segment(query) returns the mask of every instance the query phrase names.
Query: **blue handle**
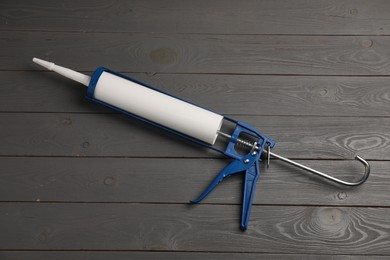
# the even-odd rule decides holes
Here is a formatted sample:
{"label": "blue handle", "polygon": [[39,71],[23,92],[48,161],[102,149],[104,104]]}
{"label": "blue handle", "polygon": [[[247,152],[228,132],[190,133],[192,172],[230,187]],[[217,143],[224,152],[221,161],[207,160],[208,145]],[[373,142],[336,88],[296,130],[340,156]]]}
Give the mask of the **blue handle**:
{"label": "blue handle", "polygon": [[[240,159],[236,159],[234,160],[223,169],[215,178],[211,183],[198,198],[190,202],[193,204],[197,204],[207,196],[223,179],[231,175],[247,171],[250,166],[256,162],[256,159],[259,159],[259,154],[252,156],[248,154],[247,156],[243,157]],[[250,160],[250,162],[246,163],[245,164],[245,160]]]}
{"label": "blue handle", "polygon": [[208,187],[204,191],[198,198],[190,202],[193,204],[197,204],[207,196],[225,177],[235,174],[245,172],[245,180],[243,198],[241,220],[241,229],[245,231],[247,229],[253,200],[255,191],[256,183],[259,178],[260,174],[259,165],[259,159],[260,153],[256,153],[256,155],[248,154],[240,160],[236,159],[225,167],[216,177]]}
{"label": "blue handle", "polygon": [[[198,198],[190,202],[193,204],[197,204],[202,200],[226,177],[234,174],[243,173],[245,174],[242,209],[240,226],[243,231],[247,230],[252,205],[255,191],[256,184],[260,176],[260,171],[259,167],[260,163],[260,157],[265,145],[269,145],[271,148],[275,145],[274,141],[266,137],[251,126],[237,120],[235,129],[224,153],[226,155],[234,160],[224,168]],[[235,145],[241,133],[245,133],[257,138],[256,142],[258,147],[257,151],[252,149],[247,155],[242,155],[235,150]]]}

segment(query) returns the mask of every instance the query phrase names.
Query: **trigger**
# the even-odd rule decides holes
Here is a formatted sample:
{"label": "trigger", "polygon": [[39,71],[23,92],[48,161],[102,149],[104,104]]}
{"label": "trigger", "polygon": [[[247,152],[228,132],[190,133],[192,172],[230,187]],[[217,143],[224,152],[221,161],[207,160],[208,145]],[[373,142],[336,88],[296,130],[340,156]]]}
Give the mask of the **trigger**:
{"label": "trigger", "polygon": [[206,197],[223,179],[233,174],[239,173],[244,171],[247,170],[243,167],[247,166],[240,161],[242,160],[234,160],[234,161],[227,165],[216,177],[211,183],[198,198],[192,201],[189,202],[192,204],[196,204],[198,203]]}

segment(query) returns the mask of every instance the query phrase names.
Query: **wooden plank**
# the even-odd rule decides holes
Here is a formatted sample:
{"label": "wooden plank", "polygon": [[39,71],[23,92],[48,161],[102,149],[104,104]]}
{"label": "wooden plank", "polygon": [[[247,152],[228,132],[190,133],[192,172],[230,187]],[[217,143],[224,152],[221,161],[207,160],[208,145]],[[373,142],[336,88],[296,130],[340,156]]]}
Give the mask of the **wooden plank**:
{"label": "wooden plank", "polygon": [[[275,36],[253,35],[186,35],[110,33],[65,33],[43,32],[2,32],[0,43],[4,50],[0,53],[0,70],[23,70],[40,69],[30,61],[31,57],[40,57],[77,70],[94,70],[98,65],[103,65],[119,71],[144,72],[189,73],[271,74],[302,75],[390,75],[390,37],[386,36]],[[22,54],[26,60],[14,59]]]}
{"label": "wooden plank", "polygon": [[20,249],[33,250],[37,249],[64,250],[147,250],[170,251],[213,251],[217,248],[221,252],[250,252],[303,254],[322,254],[332,252],[332,254],[371,254],[382,255],[389,254],[390,244],[389,235],[390,231],[389,208],[309,207],[289,207],[283,206],[263,207],[255,206],[252,210],[250,225],[246,233],[239,230],[239,206],[209,205],[198,205],[192,208],[186,205],[114,204],[90,204],[20,203],[16,204],[0,203],[0,222],[3,226],[0,235],[0,248],[9,250]]}
{"label": "wooden plank", "polygon": [[[228,162],[228,160],[204,159],[157,159],[87,158],[0,158],[0,201],[81,202],[104,202],[163,203],[187,203],[198,196]],[[390,206],[389,174],[390,162],[371,162],[372,172],[368,180],[364,185],[354,188],[335,186],[325,182],[321,179],[313,177],[300,170],[287,166],[281,162],[272,161],[270,168],[261,167],[261,177],[256,189],[254,204],[271,205],[295,205]],[[207,203],[242,204],[243,180],[241,175],[225,179],[203,202]],[[330,173],[334,176],[347,180],[361,175],[362,169],[358,163],[349,161],[299,161],[304,164]]]}
{"label": "wooden plank", "polygon": [[[70,156],[74,157],[85,156],[168,157],[220,157],[217,153],[170,135],[161,130],[126,117],[122,115],[100,114],[12,113],[1,113],[0,119],[3,123],[0,127],[0,138],[1,142],[0,155],[7,156]],[[353,158],[356,153],[367,159],[386,160],[390,157],[390,148],[388,144],[390,139],[390,119],[378,117],[367,118],[363,121],[358,117],[295,117],[273,116],[236,116],[235,118],[252,125],[278,142],[274,151],[287,157],[306,159],[334,159]]]}
{"label": "wooden plank", "polygon": [[112,1],[68,1],[64,4],[60,5],[51,1],[35,1],[31,3],[25,1],[3,0],[0,5],[1,15],[0,30],[35,30],[96,32],[159,32],[192,33],[255,34],[345,34],[390,34],[390,27],[388,21],[388,15],[390,8],[388,1],[382,0],[373,0],[368,3],[362,0],[324,1],[310,1],[298,0],[285,2],[280,0],[274,1],[247,1],[243,2],[231,0],[227,1],[183,1],[177,0],[163,1]]}
{"label": "wooden plank", "polygon": [[43,259],[62,260],[72,259],[77,260],[84,260],[89,259],[104,260],[108,259],[117,260],[138,259],[139,260],[157,260],[180,260],[184,259],[193,260],[204,259],[227,260],[236,260],[238,256],[241,260],[248,260],[264,259],[268,260],[309,260],[313,259],[324,260],[364,260],[368,259],[377,260],[388,260],[387,256],[363,255],[341,255],[337,256],[333,255],[303,254],[275,254],[253,253],[240,253],[239,255],[230,253],[200,252],[146,252],[126,251],[128,252],[118,251],[113,252],[101,251],[98,252],[94,251],[35,251],[0,251],[0,256],[4,259],[11,259],[16,260],[20,259],[39,260]]}
{"label": "wooden plank", "polygon": [[[0,259],[197,259],[201,258],[230,259],[387,259],[390,254],[389,155],[390,125],[388,76],[390,72],[390,29],[388,16],[390,4],[384,0],[305,1],[186,1],[173,0],[163,1],[93,1],[57,3],[45,0],[37,0],[32,4],[19,0],[0,2],[0,77],[2,81],[0,94]],[[104,108],[84,102],[84,88],[50,73],[45,73],[29,61],[35,55],[81,71],[90,71],[101,65],[124,71],[164,90],[219,112],[250,123],[279,142],[274,152],[293,158],[308,159],[301,162],[341,177],[361,172],[361,165],[345,159],[355,153],[372,160],[372,175],[364,186],[352,189],[334,186],[276,161],[268,169],[262,168],[262,176],[257,188],[249,231],[243,233],[238,228],[243,180],[238,176],[226,180],[200,205],[189,207],[186,202],[199,194],[227,162],[216,154],[165,134],[155,129],[114,114]]]}
{"label": "wooden plank", "polygon": [[[130,73],[129,75],[162,90],[223,114],[237,115],[241,114],[252,115],[290,115],[301,116],[308,115],[331,116],[390,116],[390,104],[388,95],[390,88],[387,77],[334,77],[320,76],[316,77],[306,76],[270,76],[236,75],[174,74],[159,74],[155,75],[140,73]],[[40,73],[28,71],[2,71],[0,75],[2,86],[0,90],[0,111],[5,112],[108,112],[110,110],[88,105],[84,99],[85,89],[78,84],[63,78],[53,73]]]}

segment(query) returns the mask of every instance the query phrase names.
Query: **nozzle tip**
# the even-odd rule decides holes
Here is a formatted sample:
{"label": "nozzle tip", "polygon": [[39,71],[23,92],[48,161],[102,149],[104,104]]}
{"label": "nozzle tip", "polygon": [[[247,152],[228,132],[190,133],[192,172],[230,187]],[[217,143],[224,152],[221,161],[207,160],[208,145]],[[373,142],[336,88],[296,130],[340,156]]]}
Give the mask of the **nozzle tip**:
{"label": "nozzle tip", "polygon": [[35,63],[40,65],[44,67],[49,70],[52,70],[55,64],[51,62],[46,61],[38,58],[34,57],[32,61]]}

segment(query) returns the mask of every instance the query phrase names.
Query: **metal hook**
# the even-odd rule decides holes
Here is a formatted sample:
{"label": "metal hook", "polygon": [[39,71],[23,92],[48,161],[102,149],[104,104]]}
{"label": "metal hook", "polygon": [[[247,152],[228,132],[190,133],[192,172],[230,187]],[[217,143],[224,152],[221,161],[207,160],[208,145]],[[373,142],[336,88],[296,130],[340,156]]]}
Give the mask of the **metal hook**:
{"label": "metal hook", "polygon": [[363,164],[365,168],[365,170],[364,174],[361,179],[356,182],[349,182],[336,178],[324,173],[301,164],[279,155],[266,150],[262,151],[273,157],[281,160],[285,162],[312,173],[320,176],[326,179],[336,183],[348,186],[356,186],[360,185],[366,181],[369,176],[370,172],[370,166],[368,162],[361,157],[356,155],[355,159]]}
{"label": "metal hook", "polygon": [[[344,185],[349,186],[357,186],[362,184],[366,181],[369,176],[370,172],[370,166],[368,162],[360,156],[356,155],[355,159],[364,165],[365,170],[364,174],[361,179],[356,182],[348,182],[334,177],[304,165],[274,153],[270,152],[270,147],[268,144],[263,151],[267,156],[267,169],[269,166],[270,157],[273,157],[307,171],[320,176],[335,183]],[[256,150],[260,148],[256,145],[244,140],[237,138],[236,141],[251,148]],[[232,138],[232,136],[228,134],[219,131],[217,133],[226,138]]]}

